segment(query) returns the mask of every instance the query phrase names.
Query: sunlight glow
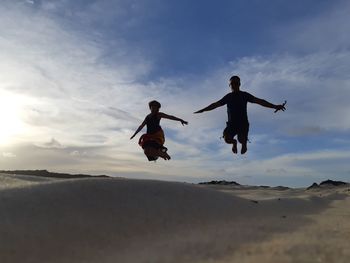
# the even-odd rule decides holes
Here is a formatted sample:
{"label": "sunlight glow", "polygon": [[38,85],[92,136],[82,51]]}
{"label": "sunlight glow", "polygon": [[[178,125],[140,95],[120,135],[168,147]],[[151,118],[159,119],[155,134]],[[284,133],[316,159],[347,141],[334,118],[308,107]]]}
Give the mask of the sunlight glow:
{"label": "sunlight glow", "polygon": [[20,133],[24,130],[24,126],[20,118],[20,104],[19,100],[17,100],[15,96],[12,96],[0,94],[0,124],[1,122],[0,129],[0,145],[11,144],[16,135]]}

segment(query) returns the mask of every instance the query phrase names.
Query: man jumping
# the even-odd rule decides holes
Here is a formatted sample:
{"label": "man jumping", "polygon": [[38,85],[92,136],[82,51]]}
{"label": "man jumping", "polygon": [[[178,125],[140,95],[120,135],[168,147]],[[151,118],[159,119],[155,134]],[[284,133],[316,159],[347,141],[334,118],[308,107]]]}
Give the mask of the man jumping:
{"label": "man jumping", "polygon": [[267,101],[256,97],[247,92],[240,90],[240,78],[237,76],[232,76],[230,79],[230,85],[232,92],[224,96],[221,100],[217,101],[202,109],[193,113],[201,113],[205,111],[210,111],[214,109],[222,106],[227,104],[227,111],[228,117],[227,126],[223,132],[223,136],[226,143],[234,145],[232,147],[233,153],[237,154],[237,140],[234,138],[237,134],[238,141],[242,144],[241,150],[241,154],[247,153],[247,143],[248,139],[249,125],[247,113],[247,102],[255,103],[265,107],[275,109],[275,113],[280,110],[284,111],[285,107],[286,101],[282,104],[276,105],[271,103]]}

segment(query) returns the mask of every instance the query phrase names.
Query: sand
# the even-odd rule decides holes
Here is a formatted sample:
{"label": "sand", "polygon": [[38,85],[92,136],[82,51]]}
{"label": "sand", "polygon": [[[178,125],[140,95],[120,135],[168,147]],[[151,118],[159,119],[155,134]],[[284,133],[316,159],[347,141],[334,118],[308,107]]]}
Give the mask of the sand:
{"label": "sand", "polygon": [[299,189],[280,190],[269,188],[245,188],[225,186],[210,186],[158,181],[106,178],[62,179],[0,174],[0,263],[29,262],[63,263],[146,262],[152,263],[181,262],[202,263],[213,262],[217,263],[232,262],[279,262],[349,262],[350,254],[350,186],[328,187],[313,190]]}

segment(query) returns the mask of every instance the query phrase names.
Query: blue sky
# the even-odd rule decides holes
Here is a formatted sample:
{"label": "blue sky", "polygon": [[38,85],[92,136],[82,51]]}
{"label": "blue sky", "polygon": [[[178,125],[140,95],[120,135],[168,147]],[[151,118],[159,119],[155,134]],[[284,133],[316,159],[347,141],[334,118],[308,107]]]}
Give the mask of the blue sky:
{"label": "blue sky", "polygon": [[[350,106],[348,102],[350,95],[350,37],[349,20],[350,2],[341,0],[329,1],[314,0],[300,1],[189,1],[147,0],[143,1],[103,0],[55,0],[2,0],[0,7],[0,47],[4,52],[0,52],[0,118],[2,125],[0,133],[0,169],[45,169],[61,172],[104,174],[134,178],[155,179],[194,182],[223,179],[236,181],[243,184],[254,184],[304,186],[327,179],[348,180],[350,172],[348,162],[350,155]],[[246,156],[234,155],[220,137],[227,117],[225,107],[198,115],[192,113],[229,93],[228,80],[231,75],[240,75],[242,84],[241,89],[276,104],[288,100],[287,111],[275,114],[269,109],[249,104],[250,142]],[[165,120],[161,123],[167,137],[166,145],[172,158],[170,162],[160,161],[149,163],[138,146],[137,139],[130,141],[130,137],[148,112],[147,102],[155,98],[162,103],[162,111],[190,121],[185,128],[179,123]]]}

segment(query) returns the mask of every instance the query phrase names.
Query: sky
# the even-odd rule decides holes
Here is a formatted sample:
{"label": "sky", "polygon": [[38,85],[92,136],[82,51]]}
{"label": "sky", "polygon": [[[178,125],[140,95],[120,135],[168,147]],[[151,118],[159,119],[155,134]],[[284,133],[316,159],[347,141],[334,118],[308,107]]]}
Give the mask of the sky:
{"label": "sky", "polygon": [[[57,172],[82,173],[195,183],[213,180],[235,181],[241,184],[302,187],[328,179],[349,181],[350,169],[350,106],[348,102],[350,95],[350,2],[345,0],[298,0],[294,1],[274,0],[222,0],[218,1],[124,0],[0,0],[0,170],[41,169]],[[287,99],[287,111],[278,113],[255,104],[248,104],[250,127],[248,151],[245,155],[232,154],[230,145],[225,144],[221,137],[227,118],[225,106],[198,115],[194,112],[220,99],[230,91],[228,80],[233,74],[241,77],[241,89],[275,104],[280,104]],[[179,121],[161,120],[172,161],[148,162],[138,144],[138,138],[129,139],[149,112],[148,102],[155,99],[162,103],[161,111],[188,121],[189,126],[182,126]]]}

